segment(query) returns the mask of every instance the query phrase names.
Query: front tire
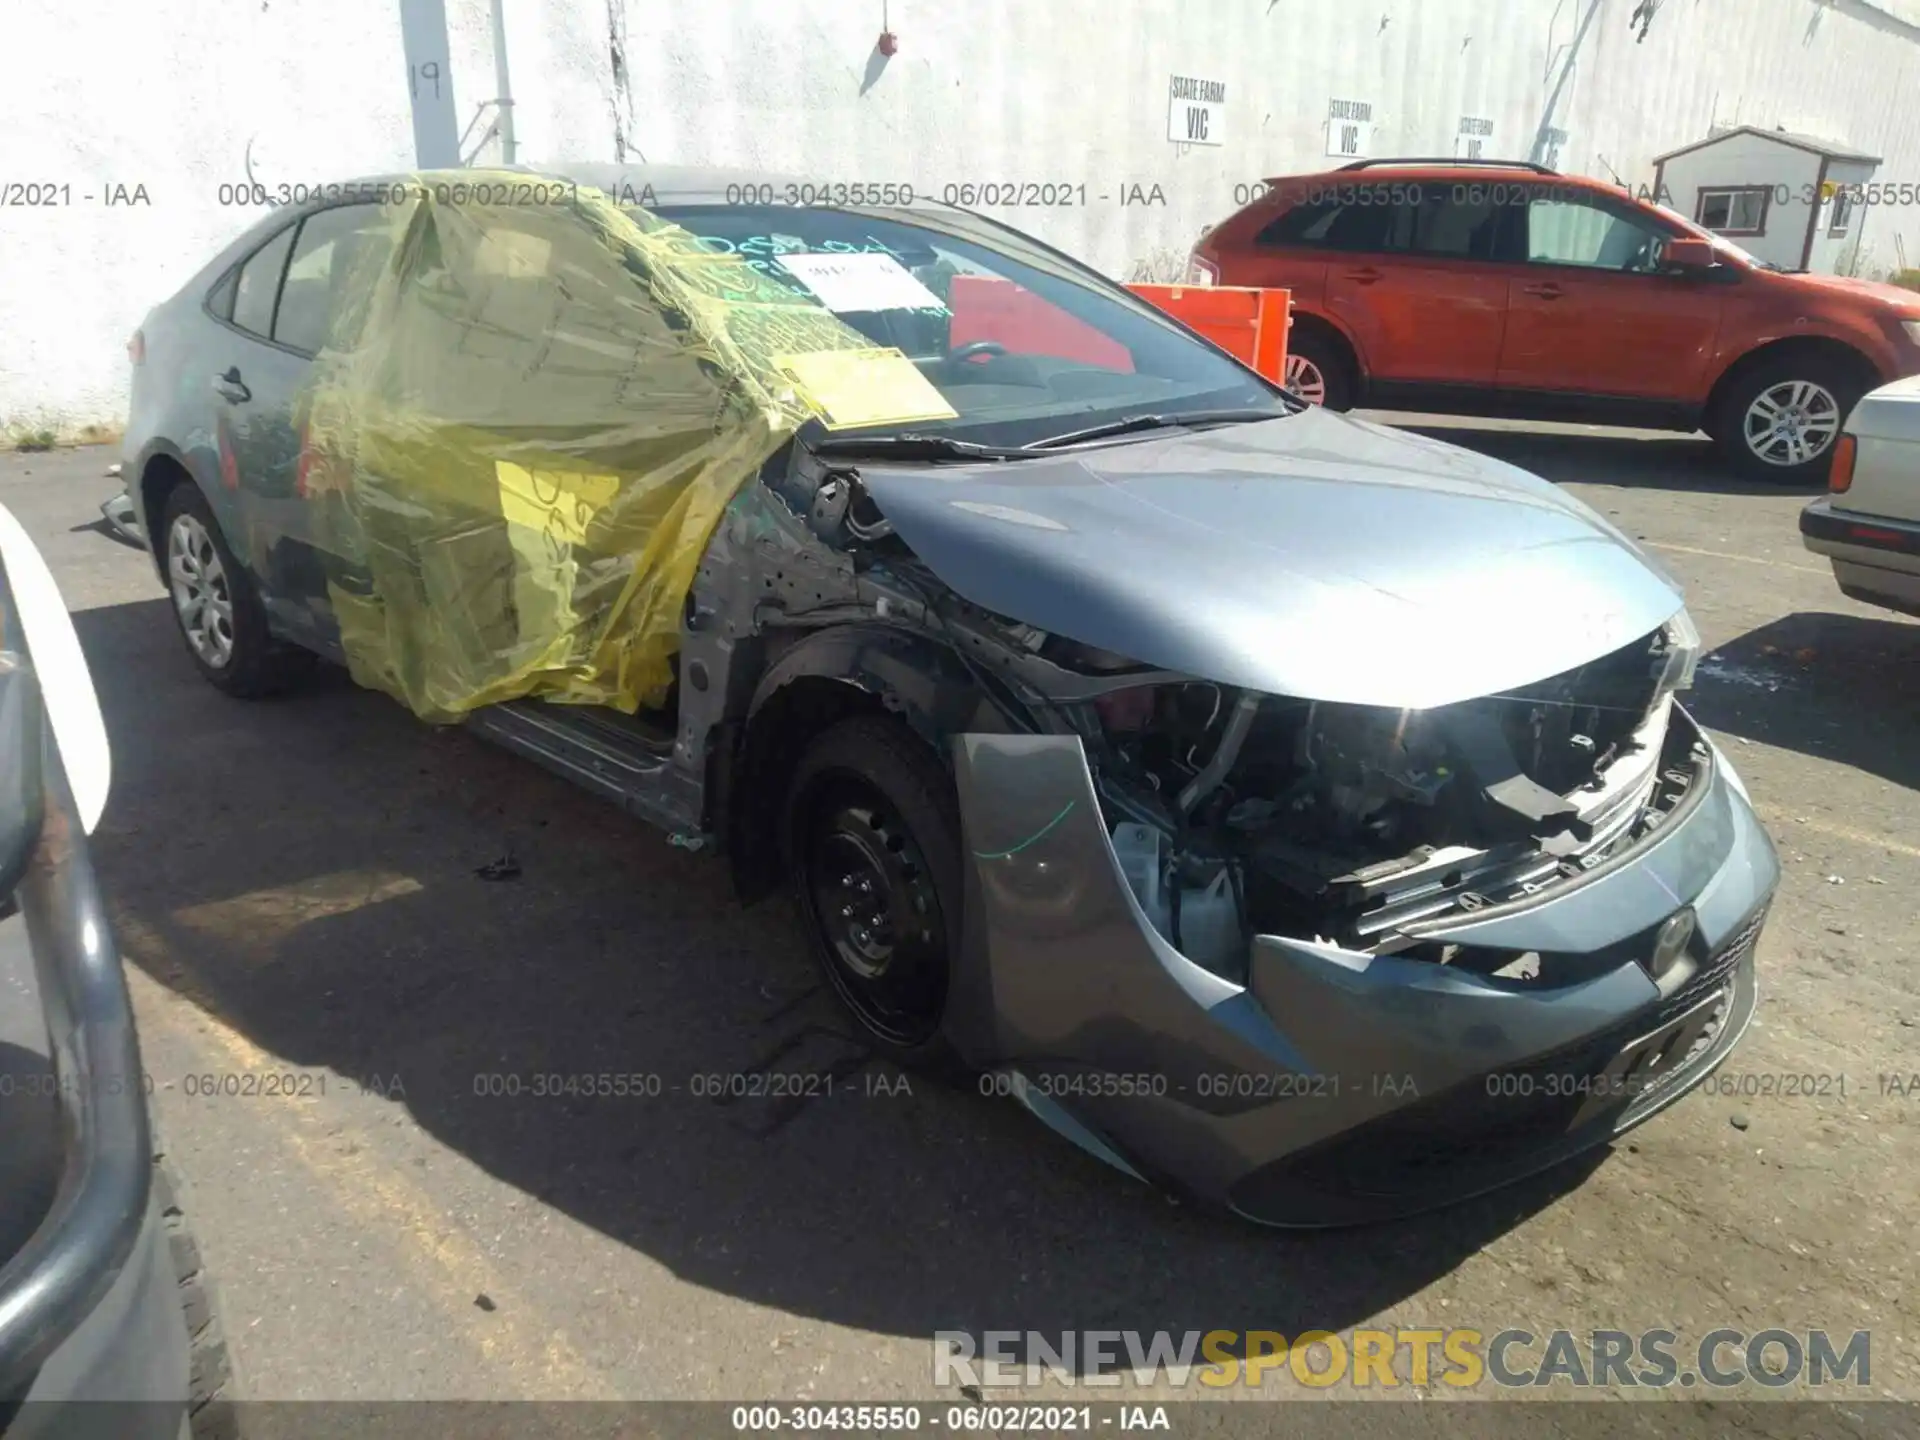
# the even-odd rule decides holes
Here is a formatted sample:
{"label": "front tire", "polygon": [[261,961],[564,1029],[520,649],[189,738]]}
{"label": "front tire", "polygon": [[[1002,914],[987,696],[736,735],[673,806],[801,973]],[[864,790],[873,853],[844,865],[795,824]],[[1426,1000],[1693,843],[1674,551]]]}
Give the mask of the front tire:
{"label": "front tire", "polygon": [[959,820],[951,780],[919,738],[891,718],[859,717],[833,725],[810,744],[795,770],[785,810],[786,857],[801,912],[823,977],[866,1041],[898,1064],[952,1078],[965,1072],[945,1027],[953,961],[960,951],[964,894]]}
{"label": "front tire", "polygon": [[270,632],[265,610],[249,575],[232,553],[204,495],[191,483],[180,483],[170,492],[163,508],[159,544],[175,621],[191,658],[204,677],[222,691],[239,698],[258,698],[283,690],[311,669],[313,655],[275,641]]}
{"label": "front tire", "polygon": [[1787,356],[1759,363],[1728,385],[1709,430],[1730,466],[1746,478],[1785,485],[1815,484],[1825,479],[1834,445],[1851,410],[1869,386],[1860,369],[1818,354],[1809,356]]}

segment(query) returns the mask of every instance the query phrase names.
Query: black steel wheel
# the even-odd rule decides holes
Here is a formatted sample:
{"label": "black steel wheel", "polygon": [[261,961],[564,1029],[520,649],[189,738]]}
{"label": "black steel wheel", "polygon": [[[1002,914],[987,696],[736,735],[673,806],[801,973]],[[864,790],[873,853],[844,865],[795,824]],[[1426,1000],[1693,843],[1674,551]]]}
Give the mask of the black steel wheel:
{"label": "black steel wheel", "polygon": [[864,717],[836,724],[810,746],[797,768],[787,810],[789,854],[797,896],[824,977],[867,1041],[902,1064],[949,1071],[957,1064],[943,1030],[954,955],[959,945],[962,893],[957,820],[950,781],[931,753],[913,734],[891,720]]}

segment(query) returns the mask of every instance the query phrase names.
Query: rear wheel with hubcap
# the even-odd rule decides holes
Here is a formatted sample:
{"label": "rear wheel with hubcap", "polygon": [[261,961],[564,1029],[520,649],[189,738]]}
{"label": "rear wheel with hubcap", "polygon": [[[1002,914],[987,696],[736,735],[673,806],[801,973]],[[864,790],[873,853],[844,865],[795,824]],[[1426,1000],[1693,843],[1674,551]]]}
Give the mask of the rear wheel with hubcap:
{"label": "rear wheel with hubcap", "polygon": [[231,593],[225,569],[207,528],[198,516],[186,511],[176,516],[168,530],[168,575],[182,633],[195,656],[210,668],[224,668],[231,662],[234,637]]}
{"label": "rear wheel with hubcap", "polygon": [[251,580],[225,543],[207,500],[194,484],[181,482],[168,494],[161,517],[162,557],[176,622],[195,665],[212,684],[232,695],[250,699],[280,690],[311,666],[312,654],[276,642],[270,634],[265,611]]}
{"label": "rear wheel with hubcap", "polygon": [[868,1042],[901,1064],[954,1074],[962,1067],[943,1030],[953,957],[959,950],[962,888],[958,823],[950,780],[921,741],[892,719],[862,717],[837,724],[818,737],[802,757],[789,792],[786,827],[791,871],[818,965],[833,991]]}
{"label": "rear wheel with hubcap", "polygon": [[1348,363],[1337,344],[1315,329],[1297,325],[1289,339],[1284,374],[1284,388],[1302,400],[1337,411],[1349,410],[1353,402],[1353,384]]}

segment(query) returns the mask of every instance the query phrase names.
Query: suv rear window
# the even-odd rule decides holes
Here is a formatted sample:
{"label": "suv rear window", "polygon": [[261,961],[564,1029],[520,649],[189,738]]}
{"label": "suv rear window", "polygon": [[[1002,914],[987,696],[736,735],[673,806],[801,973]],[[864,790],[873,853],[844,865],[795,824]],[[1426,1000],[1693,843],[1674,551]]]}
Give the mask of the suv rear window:
{"label": "suv rear window", "polygon": [[1307,248],[1491,260],[1498,256],[1504,208],[1484,188],[1417,183],[1393,188],[1405,198],[1381,203],[1386,186],[1329,186],[1326,196],[1312,197],[1274,219],[1256,235],[1254,244],[1263,248]]}
{"label": "suv rear window", "polygon": [[1255,246],[1266,248],[1306,248],[1348,250],[1373,250],[1385,248],[1389,218],[1395,207],[1345,203],[1334,197],[1300,203],[1265,226],[1255,237]]}

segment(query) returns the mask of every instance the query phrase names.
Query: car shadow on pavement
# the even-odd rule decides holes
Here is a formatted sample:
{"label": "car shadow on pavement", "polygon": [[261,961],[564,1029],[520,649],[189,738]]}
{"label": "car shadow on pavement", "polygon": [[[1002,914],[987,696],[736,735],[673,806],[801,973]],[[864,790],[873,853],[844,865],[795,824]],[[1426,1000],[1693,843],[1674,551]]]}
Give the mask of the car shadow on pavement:
{"label": "car shadow on pavement", "polygon": [[[525,1194],[712,1289],[799,1315],[910,1338],[945,1329],[1341,1329],[1397,1303],[1580,1183],[1605,1156],[1592,1156],[1482,1200],[1408,1222],[1302,1235],[1266,1231],[1176,1204],[1086,1157],[1005,1100],[905,1077],[859,1053],[818,987],[784,901],[741,908],[723,863],[686,853],[604,803],[458,730],[433,729],[332,671],[295,696],[251,705],[218,695],[191,669],[162,600],[76,614],[114,745],[115,788],[94,848],[127,959],[282,1062],[326,1069],[387,1093],[434,1139]],[[795,1072],[815,1077],[800,1095],[727,1097],[727,1076]],[[627,1076],[626,1094],[533,1096],[537,1076]],[[405,1141],[380,1126],[367,1145],[382,1156]]]}
{"label": "car shadow on pavement", "polygon": [[[1702,436],[1624,431],[1618,434],[1563,431],[1520,430],[1463,424],[1442,426],[1413,423],[1402,426],[1427,437],[1459,445],[1519,467],[1557,483],[1587,483],[1734,495],[1776,496],[1800,492],[1810,498],[1820,486],[1775,484],[1749,480],[1733,473],[1719,457],[1711,441]],[[1388,415],[1376,417],[1397,424]]]}
{"label": "car shadow on pavement", "polygon": [[1839,613],[1797,611],[1746,633],[1702,656],[1686,705],[1696,718],[1714,730],[1865,771],[1913,791],[1920,788],[1920,745],[1914,736],[1920,720],[1920,624],[1890,616],[1878,618]]}

